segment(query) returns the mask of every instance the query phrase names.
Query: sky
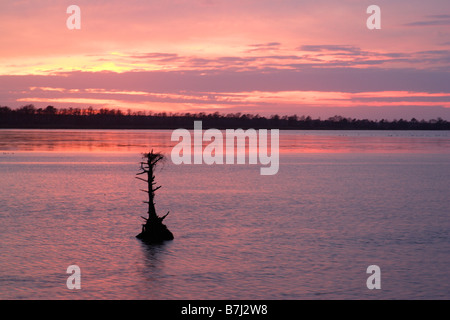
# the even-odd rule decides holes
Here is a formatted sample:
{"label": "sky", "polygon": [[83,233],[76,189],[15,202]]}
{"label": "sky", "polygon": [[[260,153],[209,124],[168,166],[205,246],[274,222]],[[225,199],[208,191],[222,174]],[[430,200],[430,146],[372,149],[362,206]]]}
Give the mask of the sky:
{"label": "sky", "polygon": [[[450,119],[450,0],[340,0],[167,0],[163,1],[143,0],[67,0],[14,1],[0,0],[0,105],[16,108],[30,103],[43,108],[50,104],[58,108],[106,107],[127,110],[161,112],[249,113],[263,115],[307,115],[324,118],[339,115],[355,118],[384,119]],[[366,21],[372,15],[366,11],[370,5],[378,5],[381,11],[381,29],[368,29]],[[70,30],[66,23],[71,14],[66,9],[74,4],[80,8],[81,28]]]}

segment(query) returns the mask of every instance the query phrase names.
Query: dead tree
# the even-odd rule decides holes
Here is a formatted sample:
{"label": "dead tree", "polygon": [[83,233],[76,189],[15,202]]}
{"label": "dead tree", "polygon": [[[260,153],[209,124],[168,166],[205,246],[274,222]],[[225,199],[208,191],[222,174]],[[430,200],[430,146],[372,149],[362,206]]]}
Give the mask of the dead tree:
{"label": "dead tree", "polygon": [[160,153],[154,153],[153,150],[151,152],[143,154],[143,160],[140,164],[141,172],[137,173],[137,175],[147,175],[147,179],[136,177],[138,179],[147,183],[147,190],[140,190],[148,194],[148,201],[143,202],[148,204],[148,218],[142,217],[146,222],[146,223],[142,225],[142,232],[136,236],[138,238],[148,242],[160,242],[166,240],[173,240],[174,236],[162,222],[169,212],[160,218],[156,212],[154,200],[155,192],[162,187],[160,186],[156,187],[154,172],[156,167],[157,163],[164,159],[164,156]]}

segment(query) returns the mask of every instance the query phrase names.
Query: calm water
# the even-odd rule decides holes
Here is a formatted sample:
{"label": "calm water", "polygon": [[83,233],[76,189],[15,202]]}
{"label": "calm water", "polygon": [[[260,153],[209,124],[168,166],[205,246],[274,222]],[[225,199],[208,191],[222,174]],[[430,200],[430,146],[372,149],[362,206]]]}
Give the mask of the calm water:
{"label": "calm water", "polygon": [[[0,130],[0,299],[450,299],[450,293],[450,190],[450,132],[298,131],[281,132],[280,169],[275,176],[260,176],[259,165],[173,165],[169,157],[157,173],[156,181],[164,186],[156,194],[156,207],[160,215],[171,212],[165,221],[176,239],[161,245],[147,246],[135,238],[146,212],[142,182],[134,178],[139,169],[140,153],[153,148],[169,155],[174,142],[170,142],[171,131],[154,131]],[[73,263],[81,267],[81,290],[68,290],[66,268]],[[366,268],[374,264],[381,268],[381,290],[368,290]]]}

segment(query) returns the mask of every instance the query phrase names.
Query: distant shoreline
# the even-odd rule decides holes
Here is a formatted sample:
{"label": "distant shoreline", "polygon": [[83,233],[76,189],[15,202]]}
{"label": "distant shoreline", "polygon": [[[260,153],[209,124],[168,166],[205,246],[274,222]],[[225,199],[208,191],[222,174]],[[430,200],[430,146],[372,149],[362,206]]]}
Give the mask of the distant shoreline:
{"label": "distant shoreline", "polygon": [[[268,127],[260,128],[232,127],[223,128],[213,127],[203,127],[204,130],[211,129],[216,129],[221,130],[232,129],[234,130],[241,129],[245,130],[250,129],[257,129],[255,130],[264,129],[270,130],[273,129],[278,129],[281,131],[409,131],[413,132],[428,131],[450,131],[450,128],[444,129],[401,129],[365,129],[361,128],[355,129],[343,129],[321,128],[302,129],[298,128],[266,128]],[[119,128],[111,127],[106,128],[104,127],[99,128],[93,127],[30,127],[0,127],[0,130],[67,130],[87,130],[85,131],[94,130],[135,130],[139,131],[152,130],[165,130],[169,131],[179,129],[180,127],[167,128],[159,127],[145,128],[141,128],[129,127],[131,128],[121,127]],[[184,127],[182,129],[193,130],[193,128],[188,127]]]}
{"label": "distant shoreline", "polygon": [[450,122],[441,118],[429,120],[406,119],[392,120],[375,120],[346,118],[338,115],[325,119],[313,119],[309,116],[299,115],[283,116],[275,115],[268,117],[258,115],[237,113],[221,114],[217,112],[211,114],[201,113],[156,113],[132,112],[124,113],[120,110],[106,108],[95,110],[91,108],[83,109],[74,108],[64,109],[57,109],[52,106],[36,109],[32,104],[16,109],[0,106],[0,129],[98,129],[149,130],[153,129],[172,130],[180,128],[193,129],[194,121],[201,121],[204,129],[214,128],[219,129],[250,129],[311,130],[409,130],[413,131],[430,130],[450,130]]}

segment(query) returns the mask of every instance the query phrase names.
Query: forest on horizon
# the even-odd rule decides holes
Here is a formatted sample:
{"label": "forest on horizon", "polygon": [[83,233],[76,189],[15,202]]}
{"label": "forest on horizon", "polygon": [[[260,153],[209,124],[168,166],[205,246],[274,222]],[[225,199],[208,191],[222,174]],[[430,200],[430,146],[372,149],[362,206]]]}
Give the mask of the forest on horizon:
{"label": "forest on horizon", "polygon": [[85,108],[57,108],[51,105],[44,108],[37,108],[33,105],[29,104],[16,109],[5,106],[0,106],[0,128],[5,129],[21,128],[26,129],[174,129],[181,128],[192,129],[195,121],[201,120],[203,128],[232,129],[241,128],[295,130],[450,130],[450,122],[440,118],[428,120],[409,119],[387,120],[383,119],[379,120],[359,119],[348,118],[336,115],[327,119],[314,119],[309,116],[287,115],[280,116],[276,114],[268,117],[258,115],[239,113],[222,114],[218,112],[210,113],[178,113],[133,111],[129,110],[125,113],[119,109],[110,109],[106,108],[96,109],[91,107]]}

